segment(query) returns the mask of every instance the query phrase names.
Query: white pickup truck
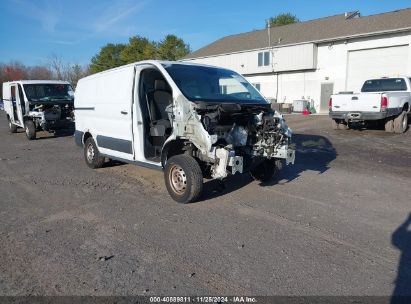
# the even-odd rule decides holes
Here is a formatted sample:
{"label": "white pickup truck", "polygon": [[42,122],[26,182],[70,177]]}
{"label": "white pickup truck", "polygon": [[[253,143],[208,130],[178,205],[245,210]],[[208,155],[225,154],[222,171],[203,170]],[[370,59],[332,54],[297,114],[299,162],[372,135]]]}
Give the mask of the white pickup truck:
{"label": "white pickup truck", "polygon": [[394,78],[384,78],[367,80],[363,85],[360,93],[352,94],[342,93],[331,95],[329,103],[329,115],[332,120],[333,129],[348,129],[354,124],[360,124],[365,125],[372,121],[378,121],[384,124],[386,132],[402,133],[406,131],[408,124],[408,120],[407,115],[410,110],[411,98],[411,79],[408,77],[398,77]]}

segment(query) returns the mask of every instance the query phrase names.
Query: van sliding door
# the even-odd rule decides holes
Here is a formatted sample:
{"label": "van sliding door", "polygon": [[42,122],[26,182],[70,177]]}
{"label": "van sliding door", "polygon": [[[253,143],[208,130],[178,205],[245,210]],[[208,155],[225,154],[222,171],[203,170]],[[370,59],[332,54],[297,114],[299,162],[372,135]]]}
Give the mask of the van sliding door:
{"label": "van sliding door", "polygon": [[90,118],[93,122],[97,134],[96,139],[100,152],[110,157],[128,160],[133,160],[134,156],[133,146],[132,125],[132,99],[134,72],[134,67],[131,66],[108,72],[95,81],[97,81],[96,99],[97,101],[91,113],[94,117]]}

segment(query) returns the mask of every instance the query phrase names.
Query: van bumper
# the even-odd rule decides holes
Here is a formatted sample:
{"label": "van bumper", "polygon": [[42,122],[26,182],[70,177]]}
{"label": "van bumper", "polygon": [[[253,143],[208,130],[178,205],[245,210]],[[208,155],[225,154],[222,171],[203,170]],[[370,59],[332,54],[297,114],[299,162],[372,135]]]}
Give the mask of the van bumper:
{"label": "van bumper", "polygon": [[330,111],[329,114],[330,118],[338,120],[343,120],[347,122],[357,121],[374,120],[379,120],[384,119],[388,116],[388,112],[387,111],[379,112],[344,112],[343,111],[339,112]]}

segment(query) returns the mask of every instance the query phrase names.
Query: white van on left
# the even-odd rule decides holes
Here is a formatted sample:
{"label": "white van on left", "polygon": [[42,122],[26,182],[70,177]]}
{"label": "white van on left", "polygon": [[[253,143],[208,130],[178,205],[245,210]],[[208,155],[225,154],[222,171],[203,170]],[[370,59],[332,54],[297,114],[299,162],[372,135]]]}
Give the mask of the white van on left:
{"label": "white van on left", "polygon": [[16,133],[18,128],[24,128],[28,139],[32,140],[36,138],[36,132],[41,130],[53,132],[57,129],[65,127],[68,121],[73,119],[74,95],[73,89],[69,83],[65,81],[47,80],[21,80],[3,83],[3,98],[4,110],[7,116],[9,127],[11,133]]}

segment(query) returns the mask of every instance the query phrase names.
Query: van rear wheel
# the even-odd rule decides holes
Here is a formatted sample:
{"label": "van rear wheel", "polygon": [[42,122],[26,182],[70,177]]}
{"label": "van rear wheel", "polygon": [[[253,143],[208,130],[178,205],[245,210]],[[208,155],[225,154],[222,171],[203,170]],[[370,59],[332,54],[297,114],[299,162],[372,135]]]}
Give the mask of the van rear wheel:
{"label": "van rear wheel", "polygon": [[197,161],[191,156],[182,154],[171,157],[167,162],[165,166],[164,174],[166,187],[169,194],[175,201],[185,204],[195,201],[200,197],[203,187],[203,177],[201,169]]}
{"label": "van rear wheel", "polygon": [[10,133],[16,133],[17,131],[17,126],[11,122],[10,118],[8,118],[9,129]]}
{"label": "van rear wheel", "polygon": [[34,122],[31,120],[26,120],[24,124],[25,128],[25,132],[27,137],[29,140],[33,140],[36,139],[36,128]]}
{"label": "van rear wheel", "polygon": [[105,158],[102,156],[100,154],[93,138],[89,137],[86,141],[85,145],[84,146],[84,155],[87,166],[93,169],[101,168],[103,166]]}

